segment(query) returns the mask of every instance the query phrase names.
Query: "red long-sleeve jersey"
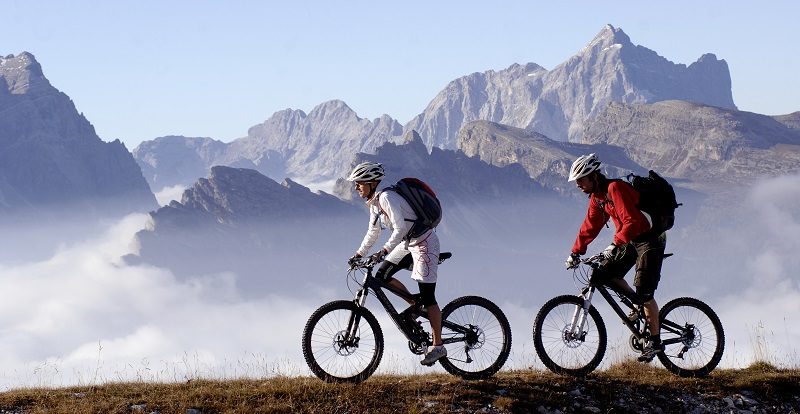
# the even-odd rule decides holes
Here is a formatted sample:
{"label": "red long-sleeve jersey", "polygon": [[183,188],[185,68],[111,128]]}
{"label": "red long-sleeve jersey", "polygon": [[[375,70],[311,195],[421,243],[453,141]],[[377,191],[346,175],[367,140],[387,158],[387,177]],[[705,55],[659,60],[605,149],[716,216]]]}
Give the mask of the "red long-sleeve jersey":
{"label": "red long-sleeve jersey", "polygon": [[609,181],[606,194],[591,194],[587,215],[582,224],[572,249],[572,253],[584,254],[588,246],[597,236],[610,217],[614,223],[615,227],[614,244],[621,245],[628,243],[651,228],[650,223],[641,211],[636,207],[639,200],[639,193],[630,185],[621,181]]}

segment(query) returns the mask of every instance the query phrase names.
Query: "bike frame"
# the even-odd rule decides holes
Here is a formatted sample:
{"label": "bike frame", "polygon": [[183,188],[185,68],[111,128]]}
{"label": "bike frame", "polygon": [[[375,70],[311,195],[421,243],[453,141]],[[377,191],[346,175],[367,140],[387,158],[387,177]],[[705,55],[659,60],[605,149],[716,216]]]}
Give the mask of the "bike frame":
{"label": "bike frame", "polygon": [[[418,345],[431,345],[430,341],[427,337],[423,338],[418,337],[413,334],[382,289],[385,289],[393,293],[397,296],[407,301],[412,302],[412,306],[419,306],[414,295],[403,291],[373,276],[371,266],[367,266],[365,275],[361,285],[362,287],[356,293],[353,301],[359,307],[365,308],[365,305],[369,290],[372,290],[376,297],[398,328],[408,340]],[[442,328],[447,328],[451,331],[465,335],[472,333],[469,327],[459,325],[446,320],[442,320]],[[351,337],[355,337],[356,332],[360,321],[360,315],[354,313],[349,321],[347,333]],[[465,341],[464,337],[449,337],[443,339],[443,344],[449,344]],[[418,316],[429,319],[427,309]]]}
{"label": "bike frame", "polygon": [[[606,286],[593,284],[590,279],[589,285],[583,288],[579,296],[583,299],[582,307],[576,308],[569,327],[569,332],[572,337],[583,341],[585,337],[585,327],[588,322],[589,317],[588,313],[591,306],[595,291],[599,292],[623,323],[640,342],[648,339],[649,333],[647,323],[640,318],[630,321],[620,305],[616,301]],[[691,343],[694,339],[694,325],[682,326],[668,320],[660,320],[661,330],[676,334],[676,338],[663,340],[664,346],[682,342],[684,346],[676,357],[682,358],[684,352],[688,350]],[[620,301],[630,309],[635,309],[632,299],[624,292],[613,290],[620,295]]]}

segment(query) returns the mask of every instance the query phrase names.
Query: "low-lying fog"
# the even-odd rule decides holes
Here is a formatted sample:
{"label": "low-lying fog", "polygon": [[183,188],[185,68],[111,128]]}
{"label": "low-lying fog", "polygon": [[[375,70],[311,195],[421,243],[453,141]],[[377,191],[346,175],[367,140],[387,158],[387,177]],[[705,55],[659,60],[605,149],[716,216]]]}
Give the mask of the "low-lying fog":
{"label": "low-lying fog", "polygon": [[[367,224],[366,212],[355,224],[348,221],[337,234],[320,235],[306,247],[293,245],[292,234],[314,233],[324,218],[309,219],[306,225],[273,230],[282,243],[263,244],[238,256],[196,257],[197,268],[127,264],[121,257],[138,251],[133,235],[145,227],[149,216],[141,214],[106,223],[65,223],[45,226],[29,225],[3,228],[0,246],[0,288],[4,292],[0,307],[0,385],[7,388],[98,383],[110,381],[182,381],[188,378],[228,378],[310,374],[301,356],[300,337],[307,317],[324,302],[351,297],[345,278],[346,261],[360,241]],[[693,215],[689,205],[678,210],[678,226],[669,234],[668,251],[676,254],[665,262],[657,298],[660,305],[677,296],[694,296],[710,304],[723,320],[727,341],[722,367],[743,367],[760,358],[781,366],[799,366],[800,320],[800,282],[795,270],[800,266],[800,176],[769,179]],[[512,325],[514,347],[506,368],[543,368],[532,347],[531,324],[538,309],[549,297],[577,291],[564,264],[585,211],[585,201],[576,201],[573,210],[540,204],[508,217],[497,217],[497,224],[480,220],[497,206],[458,206],[460,227],[471,226],[470,231],[440,230],[443,251],[453,251],[455,257],[441,266],[437,297],[442,305],[459,296],[472,293],[490,298],[504,310]],[[428,372],[420,365],[375,299],[367,303],[382,322],[387,349],[378,372]],[[632,357],[622,325],[604,303],[596,302],[611,335],[606,364]],[[605,229],[589,252],[603,250],[614,229]],[[407,273],[400,273],[401,280],[413,287]],[[247,266],[225,266],[231,260]]]}

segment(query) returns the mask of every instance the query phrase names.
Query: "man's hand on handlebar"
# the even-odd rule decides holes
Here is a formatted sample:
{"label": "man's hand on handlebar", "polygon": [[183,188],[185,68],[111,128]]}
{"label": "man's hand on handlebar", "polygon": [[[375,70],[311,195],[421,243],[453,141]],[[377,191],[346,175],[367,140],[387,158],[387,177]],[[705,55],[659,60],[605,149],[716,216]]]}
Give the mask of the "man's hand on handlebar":
{"label": "man's hand on handlebar", "polygon": [[571,253],[567,258],[565,262],[566,268],[568,269],[572,269],[578,266],[581,262],[580,255],[576,253]]}
{"label": "man's hand on handlebar", "polygon": [[360,254],[357,253],[348,259],[348,265],[351,267],[353,267],[359,262],[362,257]]}
{"label": "man's hand on handlebar", "polygon": [[388,253],[384,250],[386,249],[382,249],[377,252],[373,254],[369,257],[371,262],[376,264],[381,262],[385,258]]}

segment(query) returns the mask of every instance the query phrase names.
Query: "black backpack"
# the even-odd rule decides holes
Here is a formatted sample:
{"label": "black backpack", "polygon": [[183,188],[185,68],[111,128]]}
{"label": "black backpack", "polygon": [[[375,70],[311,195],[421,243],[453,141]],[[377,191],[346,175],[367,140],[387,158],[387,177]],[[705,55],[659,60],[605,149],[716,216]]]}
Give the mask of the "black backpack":
{"label": "black backpack", "polygon": [[634,174],[630,174],[624,179],[641,195],[637,207],[642,211],[648,214],[653,221],[653,230],[659,233],[671,229],[675,221],[675,209],[683,204],[677,203],[673,186],[662,177],[652,170],[649,170],[647,177],[639,176]]}
{"label": "black backpack", "polygon": [[395,184],[384,189],[383,191],[394,191],[406,200],[414,212],[417,217],[408,233],[403,239],[406,240],[419,237],[429,230],[435,228],[441,220],[442,216],[442,210],[440,202],[433,191],[427,184],[420,180],[415,178],[403,178]]}

